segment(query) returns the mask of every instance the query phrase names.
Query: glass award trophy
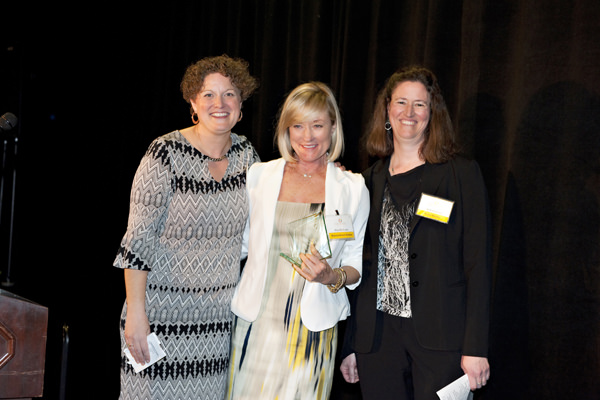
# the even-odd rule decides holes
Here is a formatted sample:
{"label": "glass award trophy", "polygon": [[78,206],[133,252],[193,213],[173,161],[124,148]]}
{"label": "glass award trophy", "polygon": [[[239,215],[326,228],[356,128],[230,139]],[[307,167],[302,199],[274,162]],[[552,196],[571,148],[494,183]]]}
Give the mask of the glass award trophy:
{"label": "glass award trophy", "polygon": [[291,263],[301,267],[302,261],[300,258],[300,253],[311,254],[310,247],[312,242],[323,259],[331,258],[331,250],[323,213],[322,211],[315,214],[293,221],[288,224],[289,228],[290,242],[290,249],[288,253],[280,253],[280,255]]}

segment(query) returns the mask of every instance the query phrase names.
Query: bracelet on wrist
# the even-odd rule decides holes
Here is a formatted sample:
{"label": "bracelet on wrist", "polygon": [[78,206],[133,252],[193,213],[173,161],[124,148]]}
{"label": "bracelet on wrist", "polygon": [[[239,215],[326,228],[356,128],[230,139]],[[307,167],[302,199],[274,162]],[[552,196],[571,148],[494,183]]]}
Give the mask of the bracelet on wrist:
{"label": "bracelet on wrist", "polygon": [[346,273],[344,269],[340,267],[341,268],[335,268],[334,270],[338,275],[338,279],[336,283],[327,285],[328,289],[333,293],[337,293],[341,288],[345,286],[347,277]]}

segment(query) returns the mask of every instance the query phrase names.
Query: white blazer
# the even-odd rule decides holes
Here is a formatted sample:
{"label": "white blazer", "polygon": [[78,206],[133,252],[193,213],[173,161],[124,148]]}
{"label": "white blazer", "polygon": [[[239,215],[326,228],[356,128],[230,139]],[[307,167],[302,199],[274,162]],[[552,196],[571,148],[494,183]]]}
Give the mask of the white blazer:
{"label": "white blazer", "polygon": [[[242,252],[242,258],[249,255],[232,300],[232,311],[242,319],[252,322],[256,320],[260,309],[267,273],[267,263],[274,223],[276,205],[282,181],[285,162],[282,158],[268,162],[253,164],[248,172],[246,185],[250,202],[250,215],[244,236]],[[336,211],[341,215],[347,214],[352,216],[355,240],[331,240],[332,257],[326,261],[334,268],[344,266],[353,266],[362,276],[362,258],[363,242],[370,205],[368,190],[365,185],[362,175],[343,171],[329,161],[326,174],[325,215],[335,215]],[[301,301],[301,316],[303,324],[311,331],[320,331],[331,328],[350,314],[350,306],[345,290],[341,290],[334,294],[329,291],[325,284],[306,282]],[[345,286],[353,290],[360,282],[360,278],[356,284]]]}

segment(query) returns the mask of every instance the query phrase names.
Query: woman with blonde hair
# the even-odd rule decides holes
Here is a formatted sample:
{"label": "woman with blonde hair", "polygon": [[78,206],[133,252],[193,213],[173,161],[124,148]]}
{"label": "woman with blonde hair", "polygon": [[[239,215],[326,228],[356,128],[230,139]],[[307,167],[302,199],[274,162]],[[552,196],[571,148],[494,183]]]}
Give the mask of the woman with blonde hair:
{"label": "woman with blonde hair", "polygon": [[[335,166],[334,161],[341,155],[344,145],[342,122],[335,98],[328,86],[318,81],[297,86],[288,96],[279,115],[275,141],[283,158],[253,165],[248,174],[247,188],[250,200],[250,217],[244,240],[248,258],[232,302],[232,310],[235,315],[233,328],[229,391],[229,399],[294,399],[298,398],[327,399],[332,386],[337,340],[337,322],[349,316],[349,304],[344,287],[353,289],[359,284],[362,267],[362,245],[369,209],[368,193],[361,175],[345,171]],[[296,265],[280,255],[287,253],[292,243],[288,223],[321,212],[325,217],[326,225],[331,233],[330,216],[344,219],[355,238],[331,239],[331,255],[326,260],[313,243]]]}

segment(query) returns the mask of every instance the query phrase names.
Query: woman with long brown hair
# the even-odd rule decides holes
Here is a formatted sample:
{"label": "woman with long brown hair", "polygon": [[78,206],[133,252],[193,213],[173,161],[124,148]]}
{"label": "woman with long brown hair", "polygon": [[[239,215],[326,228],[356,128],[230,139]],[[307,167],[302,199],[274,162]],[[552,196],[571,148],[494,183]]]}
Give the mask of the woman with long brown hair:
{"label": "woman with long brown hair", "polygon": [[487,360],[491,277],[490,217],[486,190],[478,164],[458,155],[451,121],[436,78],[430,71],[422,67],[407,67],[393,74],[379,94],[366,143],[369,153],[381,158],[363,173],[371,197],[371,209],[365,242],[366,257],[361,285],[355,290],[351,315],[348,323],[341,370],[346,380],[351,383],[359,381],[364,399],[437,399],[436,391],[467,373],[471,389],[481,388],[489,378],[489,365]]}

